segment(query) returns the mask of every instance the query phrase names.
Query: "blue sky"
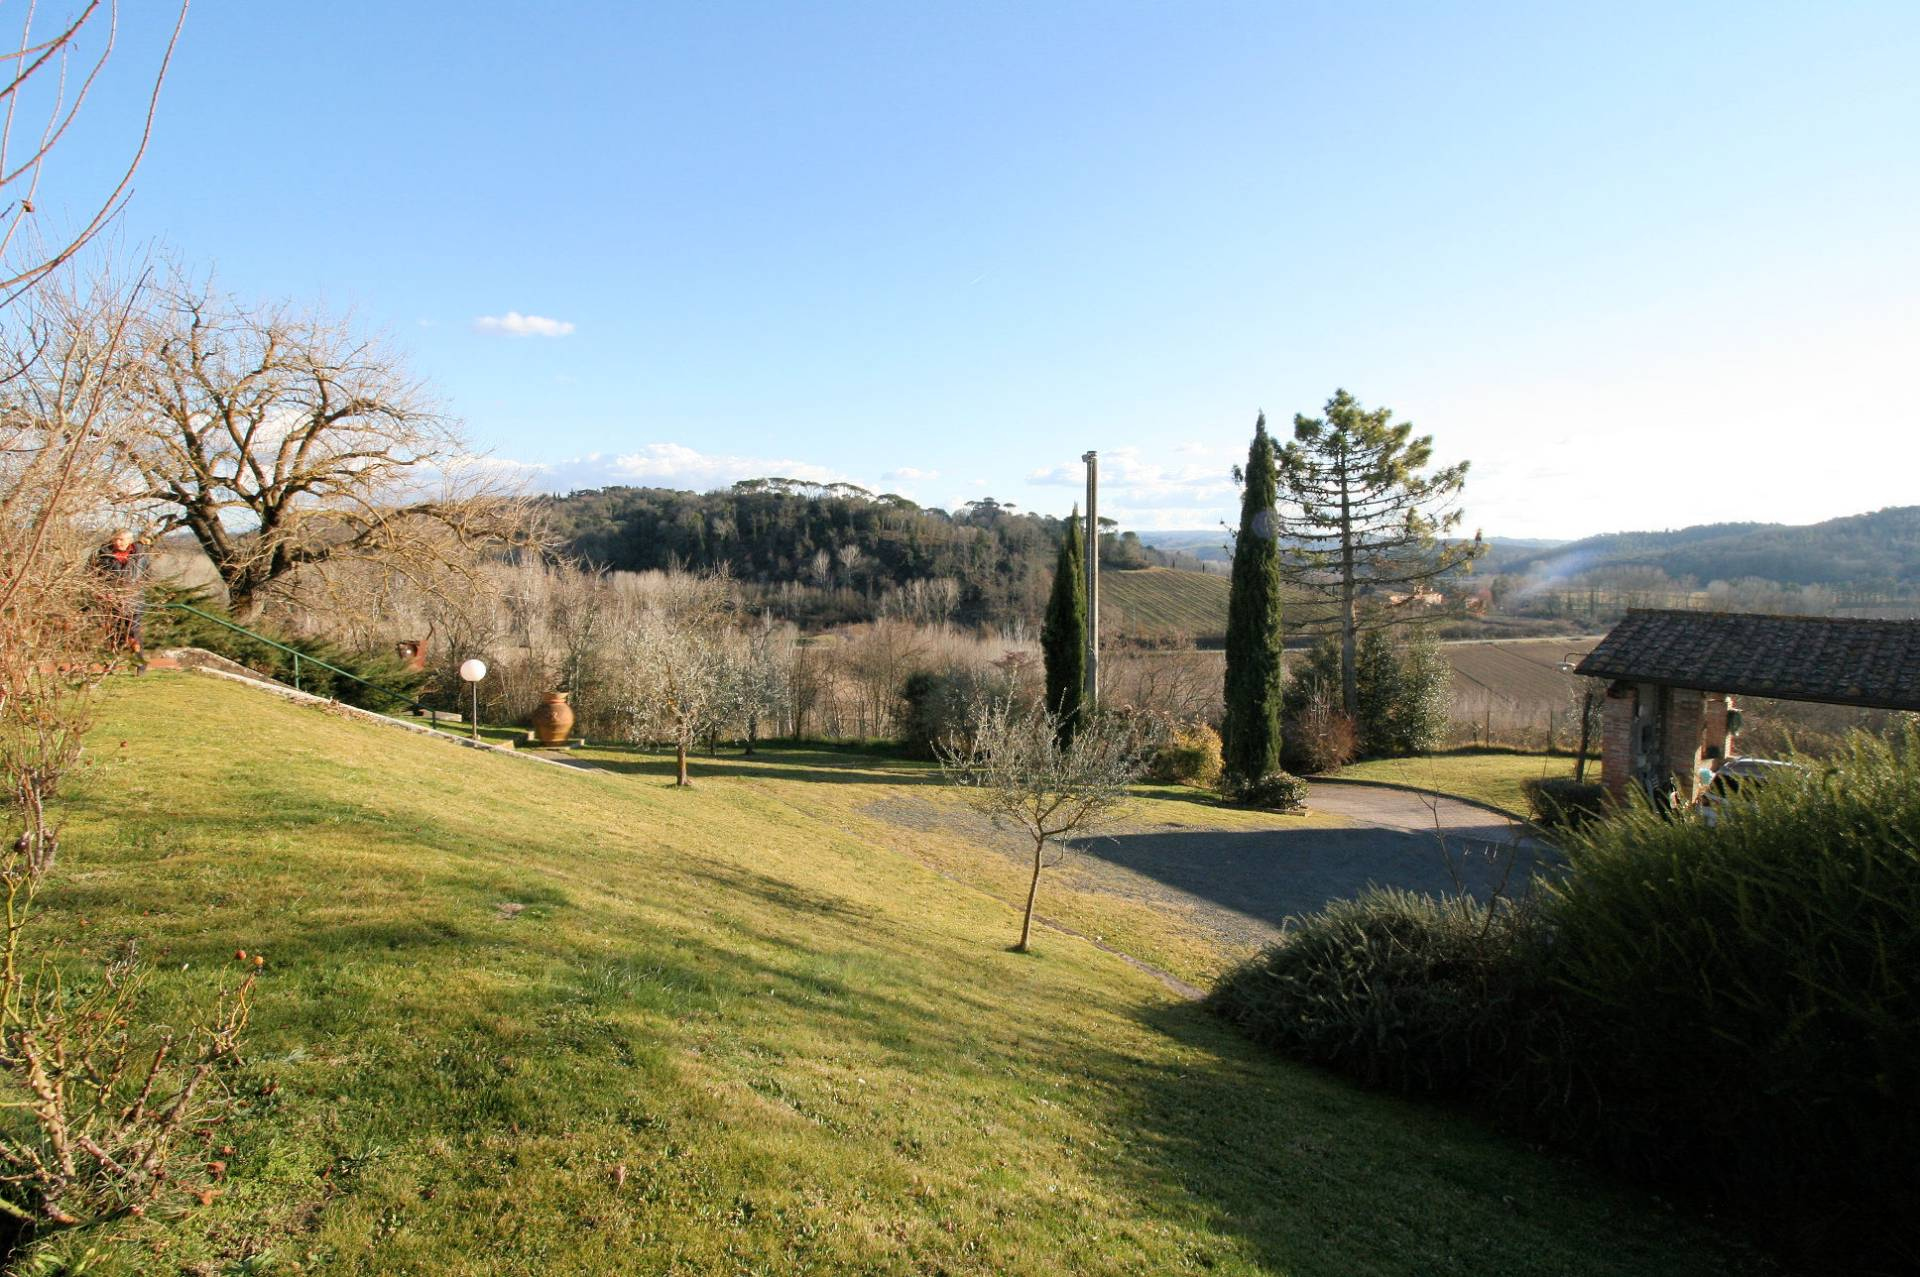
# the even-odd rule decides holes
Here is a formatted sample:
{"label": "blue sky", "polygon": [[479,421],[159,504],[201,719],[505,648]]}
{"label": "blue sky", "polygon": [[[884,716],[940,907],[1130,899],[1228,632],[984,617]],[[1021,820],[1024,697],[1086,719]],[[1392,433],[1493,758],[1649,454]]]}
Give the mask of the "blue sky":
{"label": "blue sky", "polygon": [[[696,4],[196,2],[121,239],[166,245],[244,297],[313,300],[388,333],[482,446],[554,487],[624,481],[707,487],[766,472],[847,479],[942,506],[985,495],[1060,514],[1076,501],[1081,451],[1102,451],[1105,510],[1140,528],[1213,526],[1235,503],[1227,476],[1261,407],[1282,423],[1342,386],[1435,434],[1441,458],[1470,457],[1469,521],[1496,535],[1555,536],[1726,519],[1808,520],[1914,501],[1920,323],[1920,5]],[[47,180],[83,190],[125,144],[104,122],[123,116],[160,31],[147,10],[130,15],[117,78]]]}

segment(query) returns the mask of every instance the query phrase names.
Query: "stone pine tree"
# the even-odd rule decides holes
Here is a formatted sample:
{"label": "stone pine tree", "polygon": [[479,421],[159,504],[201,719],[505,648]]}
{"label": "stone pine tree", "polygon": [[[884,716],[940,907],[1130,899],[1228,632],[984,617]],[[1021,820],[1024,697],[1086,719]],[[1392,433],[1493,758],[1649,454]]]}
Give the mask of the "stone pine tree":
{"label": "stone pine tree", "polygon": [[1361,631],[1445,615],[1443,599],[1435,600],[1437,581],[1468,568],[1484,548],[1478,534],[1470,541],[1448,538],[1463,518],[1459,503],[1469,463],[1432,469],[1432,436],[1413,436],[1410,423],[1393,423],[1391,409],[1368,410],[1342,389],[1326,403],[1324,418],[1294,417],[1294,440],[1278,452],[1280,484],[1287,503],[1274,528],[1289,547],[1280,568],[1283,578],[1296,590],[1326,601],[1342,648],[1342,704],[1348,716],[1359,717],[1358,640]]}
{"label": "stone pine tree", "polygon": [[1223,768],[1227,782],[1253,782],[1278,768],[1281,742],[1280,715],[1282,697],[1281,588],[1277,526],[1276,452],[1261,414],[1244,471],[1241,518],[1233,557],[1225,656]]}
{"label": "stone pine tree", "polygon": [[1080,714],[1084,692],[1088,623],[1083,551],[1077,507],[1067,526],[1058,556],[1052,588],[1042,628],[1047,708],[1059,724],[1062,745],[1070,739]]}

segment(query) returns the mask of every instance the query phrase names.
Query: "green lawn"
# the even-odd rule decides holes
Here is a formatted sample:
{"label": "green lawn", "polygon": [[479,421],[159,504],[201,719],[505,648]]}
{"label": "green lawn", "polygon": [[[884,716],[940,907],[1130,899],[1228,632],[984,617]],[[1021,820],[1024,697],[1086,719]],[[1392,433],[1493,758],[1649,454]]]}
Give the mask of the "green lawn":
{"label": "green lawn", "polygon": [[[1529,807],[1521,787],[1524,780],[1546,776],[1573,776],[1573,758],[1532,753],[1469,750],[1408,758],[1380,759],[1350,764],[1335,774],[1341,778],[1401,784],[1477,800],[1524,818]],[[1589,760],[1589,778],[1598,779],[1598,760]]]}
{"label": "green lawn", "polygon": [[[1675,1274],[1737,1271],[1745,1254],[1639,1195],[1499,1138],[1458,1117],[1379,1096],[1266,1056],[1114,955],[1053,931],[1016,956],[1005,874],[943,834],[912,838],[864,813],[887,796],[941,793],[924,769],[824,751],[697,764],[695,789],[665,788],[662,760],[606,754],[618,773],[578,774],[352,721],[212,679],[162,673],[115,684],[80,783],[45,926],[77,965],[136,937],[157,966],[153,992],[162,1014],[204,997],[236,947],[266,954],[266,975],[236,1091],[244,1110],[220,1139],[236,1147],[226,1194],[178,1218],[131,1220],[42,1242],[46,1261],[98,1251],[86,1273],[994,1273]],[[1042,902],[1198,968],[1214,959],[1145,919],[1043,894]],[[1275,818],[1213,809],[1169,795],[1147,800],[1196,825]]]}

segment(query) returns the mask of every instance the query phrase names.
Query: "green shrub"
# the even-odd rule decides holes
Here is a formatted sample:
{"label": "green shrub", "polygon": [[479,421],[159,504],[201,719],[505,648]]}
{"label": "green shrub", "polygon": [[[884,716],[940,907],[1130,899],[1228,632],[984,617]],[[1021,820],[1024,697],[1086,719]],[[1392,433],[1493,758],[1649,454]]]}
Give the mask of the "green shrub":
{"label": "green shrub", "polygon": [[1422,627],[1402,627],[1401,631],[1374,629],[1362,634],[1356,655],[1357,717],[1344,714],[1340,644],[1331,636],[1320,639],[1305,655],[1291,662],[1283,700],[1285,765],[1313,774],[1333,771],[1355,757],[1401,757],[1429,752],[1441,746],[1448,730],[1451,669],[1433,636]]}
{"label": "green shrub", "polygon": [[1468,1090],[1483,1076],[1500,1072],[1517,1047],[1512,1039],[1541,1000],[1542,980],[1529,946],[1534,933],[1529,912],[1506,905],[1490,907],[1464,897],[1433,898],[1395,890],[1375,890],[1292,923],[1284,941],[1230,972],[1209,994],[1209,1006],[1252,1038],[1291,1056],[1338,1069],[1373,1085],[1409,1092],[1450,1096]]}
{"label": "green shrub", "polygon": [[1598,783],[1578,781],[1567,777],[1540,777],[1523,780],[1522,785],[1533,821],[1544,828],[1572,828],[1603,816],[1610,806],[1610,796],[1605,787]]}
{"label": "green shrub", "polygon": [[1181,784],[1210,789],[1218,783],[1223,767],[1222,741],[1213,728],[1203,723],[1195,723],[1187,726],[1174,728],[1151,755],[1147,772],[1148,778],[1158,783]]}
{"label": "green shrub", "polygon": [[1539,887],[1526,908],[1489,914],[1477,904],[1382,893],[1334,905],[1298,924],[1283,943],[1226,976],[1210,1003],[1250,1035],[1285,1052],[1397,1090],[1467,1095],[1503,1122],[1620,1170],[1735,1206],[1823,1270],[1861,1266],[1890,1272],[1920,1270],[1920,731],[1894,742],[1855,737],[1835,768],[1751,784],[1718,809],[1718,820],[1664,819],[1643,805],[1580,826],[1568,839],[1568,873]]}
{"label": "green shrub", "polygon": [[[1857,736],[1832,769],[1750,785],[1721,808],[1715,825],[1637,810],[1587,828],[1573,843],[1574,870],[1544,902],[1555,926],[1555,977],[1581,1039],[1579,1060],[1540,1061],[1525,1085],[1538,1097],[1571,1091],[1585,1102],[1545,1110],[1561,1128],[1548,1133],[1633,1172],[1714,1191],[1821,1229],[1821,1246],[1869,1240],[1892,1220],[1920,1218],[1920,885],[1920,743],[1911,731],[1899,747]],[[1920,1239],[1907,1232],[1908,1259],[1920,1260]]]}
{"label": "green shrub", "polygon": [[[167,647],[194,647],[213,652],[290,687],[295,681],[293,657],[287,652],[198,615],[166,606],[179,601],[214,616],[229,620],[224,610],[204,593],[161,584],[149,589],[145,645],[149,651]],[[425,675],[405,668],[395,657],[360,654],[318,639],[275,633],[258,621],[247,627],[301,653],[302,657],[325,662],[371,683],[371,687],[302,659],[298,680],[302,690],[357,706],[383,711],[402,708],[418,694]]]}
{"label": "green shrub", "polygon": [[1361,752],[1368,757],[1404,757],[1430,752],[1443,744],[1449,724],[1451,668],[1431,633],[1421,626],[1407,626],[1398,637],[1392,630],[1370,630],[1363,635],[1355,658]]}
{"label": "green shrub", "polygon": [[1307,791],[1306,782],[1284,771],[1275,771],[1255,780],[1233,784],[1227,790],[1226,795],[1231,801],[1241,805],[1275,811],[1295,811],[1304,807]]}
{"label": "green shrub", "polygon": [[1005,685],[989,676],[965,669],[942,671],[921,670],[909,675],[902,685],[898,721],[899,743],[908,756],[925,759],[934,758],[939,748],[971,731],[971,708],[984,698],[1001,693]]}

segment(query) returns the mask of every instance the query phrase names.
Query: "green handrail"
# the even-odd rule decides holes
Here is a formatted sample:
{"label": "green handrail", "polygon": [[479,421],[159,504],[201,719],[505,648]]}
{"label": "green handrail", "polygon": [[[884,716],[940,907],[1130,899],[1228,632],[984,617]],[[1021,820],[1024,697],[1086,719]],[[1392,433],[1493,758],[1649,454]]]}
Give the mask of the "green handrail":
{"label": "green handrail", "polygon": [[400,701],[417,712],[430,715],[436,713],[410,696],[379,684],[233,622],[182,602],[166,602],[165,607],[184,611],[248,637],[292,656],[294,689],[301,690],[301,661],[306,661]]}

